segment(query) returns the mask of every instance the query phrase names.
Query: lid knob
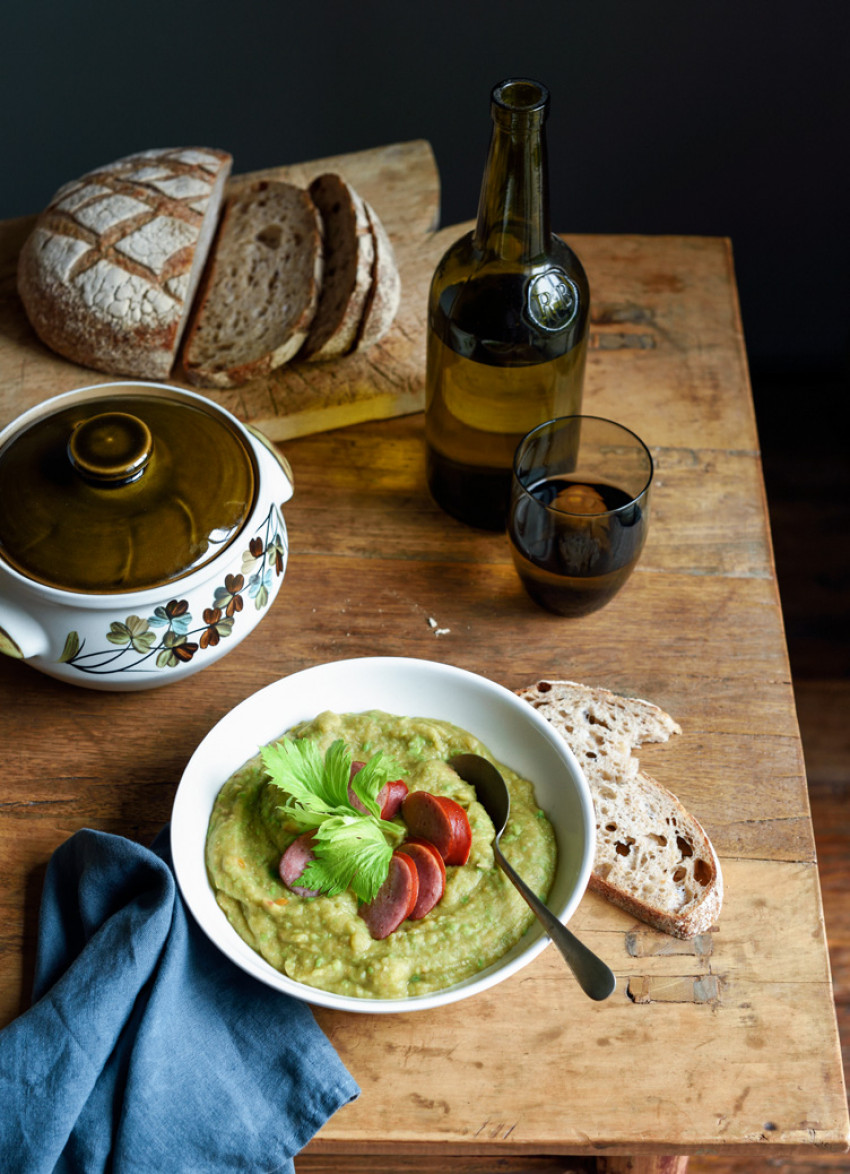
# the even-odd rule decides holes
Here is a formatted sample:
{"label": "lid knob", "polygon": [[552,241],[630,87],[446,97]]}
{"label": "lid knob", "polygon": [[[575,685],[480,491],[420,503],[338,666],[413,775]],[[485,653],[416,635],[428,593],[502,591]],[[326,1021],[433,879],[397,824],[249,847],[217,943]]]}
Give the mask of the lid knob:
{"label": "lid knob", "polygon": [[76,425],[70,435],[67,447],[69,458],[76,471],[89,482],[101,485],[123,485],[137,480],[143,473],[152,453],[153,441],[150,429],[141,419],[129,413],[112,411],[98,414]]}

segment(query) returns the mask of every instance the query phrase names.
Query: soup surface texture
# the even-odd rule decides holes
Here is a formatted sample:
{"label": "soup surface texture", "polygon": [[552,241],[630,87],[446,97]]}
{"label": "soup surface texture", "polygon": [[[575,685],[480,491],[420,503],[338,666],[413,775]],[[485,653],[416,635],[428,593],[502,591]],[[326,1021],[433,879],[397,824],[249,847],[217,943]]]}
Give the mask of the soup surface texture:
{"label": "soup surface texture", "polygon": [[[274,967],[298,982],[340,994],[366,998],[397,998],[424,994],[450,986],[494,963],[522,937],[534,916],[493,860],[493,827],[470,786],[446,764],[455,753],[474,752],[496,761],[476,737],[447,722],[372,712],[341,715],[328,712],[287,732],[290,738],[311,738],[323,754],[334,741],[342,738],[355,761],[365,761],[381,749],[395,760],[410,791],[421,790],[453,798],[466,809],[472,832],[472,846],[467,864],[447,868],[446,889],[440,902],[421,920],[407,920],[386,939],[374,940],[358,911],[358,901],[350,889],[333,896],[299,897],[284,886],[278,874],[279,858],[298,832],[281,808],[287,796],[269,781],[259,755],[245,763],[223,786],[214,805],[207,836],[205,865],[218,902],[239,935]],[[500,842],[505,855],[530,886],[545,900],[555,872],[556,846],[552,825],[537,805],[532,784],[497,762],[511,795],[511,817]]]}

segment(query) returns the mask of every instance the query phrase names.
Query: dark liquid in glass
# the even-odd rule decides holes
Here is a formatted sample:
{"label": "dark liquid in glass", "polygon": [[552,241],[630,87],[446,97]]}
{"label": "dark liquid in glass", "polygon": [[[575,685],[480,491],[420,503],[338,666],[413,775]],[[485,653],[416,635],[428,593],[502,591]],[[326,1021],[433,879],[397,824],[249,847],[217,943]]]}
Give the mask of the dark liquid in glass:
{"label": "dark liquid in glass", "polygon": [[576,480],[572,477],[558,476],[537,481],[524,494],[515,488],[511,508],[509,532],[514,563],[527,592],[540,605],[560,615],[574,616],[587,614],[605,605],[629,577],[640,555],[646,536],[648,519],[641,504],[632,500],[632,495],[615,486]]}

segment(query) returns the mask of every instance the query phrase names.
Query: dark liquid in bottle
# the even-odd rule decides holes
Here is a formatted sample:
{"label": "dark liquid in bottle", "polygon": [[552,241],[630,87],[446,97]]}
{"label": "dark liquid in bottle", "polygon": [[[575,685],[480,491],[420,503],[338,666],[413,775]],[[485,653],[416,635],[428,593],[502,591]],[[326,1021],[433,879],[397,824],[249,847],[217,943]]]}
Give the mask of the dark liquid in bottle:
{"label": "dark liquid in bottle", "polygon": [[533,484],[526,493],[515,493],[510,512],[509,533],[514,564],[529,595],[542,606],[564,616],[580,616],[601,608],[615,595],[634,569],[646,537],[648,519],[644,507],[623,490],[609,484],[581,482],[569,477],[552,477]]}
{"label": "dark liquid in bottle", "polygon": [[520,439],[541,421],[580,412],[587,336],[577,331],[545,333],[526,314],[528,278],[520,274],[503,275],[445,289],[434,310],[428,345],[428,408],[426,419],[428,485],[437,503],[450,514],[474,526],[503,531],[509,501],[513,456]]}

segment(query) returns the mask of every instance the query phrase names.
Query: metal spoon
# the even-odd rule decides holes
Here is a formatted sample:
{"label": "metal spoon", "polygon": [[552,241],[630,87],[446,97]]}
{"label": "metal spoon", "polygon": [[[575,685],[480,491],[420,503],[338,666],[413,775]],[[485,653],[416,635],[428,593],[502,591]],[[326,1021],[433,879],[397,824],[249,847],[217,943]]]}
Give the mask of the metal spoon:
{"label": "metal spoon", "polygon": [[459,776],[474,787],[479,801],[491,819],[496,833],[493,842],[494,855],[498,864],[517,889],[539,920],[573,972],[583,991],[592,999],[600,1001],[611,995],[616,988],[616,979],[611,969],[567,929],[526,884],[507,861],[498,843],[510,815],[510,797],[504,780],[498,771],[487,759],[475,754],[459,754],[448,761]]}

